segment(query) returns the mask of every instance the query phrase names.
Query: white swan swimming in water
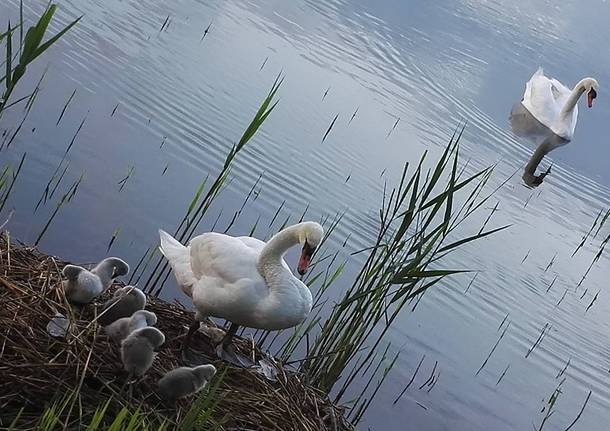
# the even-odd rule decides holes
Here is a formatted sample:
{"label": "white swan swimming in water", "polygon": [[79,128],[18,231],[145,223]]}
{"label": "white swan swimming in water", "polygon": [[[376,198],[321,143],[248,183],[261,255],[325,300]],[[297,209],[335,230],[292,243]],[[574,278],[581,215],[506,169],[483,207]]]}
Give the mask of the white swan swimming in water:
{"label": "white swan swimming in water", "polygon": [[231,339],[239,325],[260,329],[277,330],[293,327],[304,321],[310,313],[312,305],[312,296],[308,287],[293,275],[283,258],[288,249],[298,244],[303,245],[297,271],[303,275],[307,270],[314,252],[322,241],[324,233],[323,228],[316,222],[304,222],[289,227],[274,235],[267,243],[251,237],[234,237],[217,233],[207,233],[194,237],[186,247],[160,229],[160,249],[171,265],[179,286],[192,299],[196,309],[195,322],[190,328],[184,343],[184,349],[188,346],[191,336],[198,330],[200,323],[208,317],[223,318],[231,322],[230,329],[219,346],[218,355],[229,360],[223,354],[224,349],[230,346]]}
{"label": "white swan swimming in water", "polygon": [[582,94],[586,93],[588,106],[591,107],[599,89],[599,83],[593,78],[585,78],[578,82],[572,91],[556,79],[546,77],[540,67],[527,83],[522,102],[523,106],[540,122],[561,138],[571,141],[573,137],[578,115],[578,108],[577,104]]}
{"label": "white swan swimming in water", "polygon": [[103,260],[94,268],[90,271],[80,266],[74,265],[66,265],[62,271],[63,276],[67,278],[63,283],[66,296],[70,302],[80,304],[87,304],[108,289],[116,277],[129,274],[129,265],[120,258],[110,257]]}

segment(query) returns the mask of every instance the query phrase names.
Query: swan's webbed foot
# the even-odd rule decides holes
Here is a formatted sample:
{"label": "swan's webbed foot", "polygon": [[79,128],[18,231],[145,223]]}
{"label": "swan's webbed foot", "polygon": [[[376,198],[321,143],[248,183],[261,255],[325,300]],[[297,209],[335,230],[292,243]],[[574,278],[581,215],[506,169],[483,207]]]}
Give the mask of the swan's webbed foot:
{"label": "swan's webbed foot", "polygon": [[237,367],[244,368],[251,368],[256,365],[251,359],[237,352],[233,344],[229,344],[221,343],[216,348],[216,353],[219,358]]}
{"label": "swan's webbed foot", "polygon": [[252,368],[255,364],[251,359],[238,353],[232,343],[232,339],[240,326],[232,322],[229,328],[221,342],[216,348],[216,353],[219,358],[236,366],[242,368]]}

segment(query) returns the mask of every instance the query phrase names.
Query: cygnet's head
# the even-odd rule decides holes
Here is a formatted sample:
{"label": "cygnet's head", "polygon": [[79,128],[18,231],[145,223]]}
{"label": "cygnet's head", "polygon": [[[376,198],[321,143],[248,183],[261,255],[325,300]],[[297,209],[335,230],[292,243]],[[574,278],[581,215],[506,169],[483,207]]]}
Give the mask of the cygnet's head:
{"label": "cygnet's head", "polygon": [[157,321],[157,317],[155,313],[145,310],[139,310],[135,312],[134,312],[132,316],[131,317],[132,320],[137,319],[144,319],[146,322],[147,326],[152,326],[156,325]]}
{"label": "cygnet's head", "polygon": [[592,78],[584,78],[583,83],[587,97],[588,106],[590,109],[593,105],[593,100],[597,97],[597,93],[599,90],[599,85],[596,79]]}
{"label": "cygnet's head", "polygon": [[69,264],[65,266],[64,267],[62,271],[63,276],[70,280],[74,280],[78,278],[78,276],[81,272],[86,270],[84,268],[79,266]]}
{"label": "cygnet's head", "polygon": [[134,286],[129,285],[122,288],[116,290],[113,296],[116,298],[128,298],[134,301],[134,303],[138,305],[141,310],[146,304],[146,296],[141,290]]}
{"label": "cygnet's head", "polygon": [[130,269],[129,265],[121,259],[116,257],[108,257],[101,261],[96,267],[94,271],[98,272],[101,271],[108,272],[108,275],[113,279],[120,276],[124,276],[128,274]]}
{"label": "cygnet's head", "polygon": [[202,365],[193,368],[192,371],[202,385],[205,382],[210,381],[217,371],[214,365],[210,364]]}
{"label": "cygnet's head", "polygon": [[300,224],[299,239],[300,244],[302,244],[302,250],[297,269],[300,275],[304,275],[308,269],[311,262],[312,256],[324,238],[324,231],[321,225],[315,222],[305,222]]}
{"label": "cygnet's head", "polygon": [[128,338],[135,337],[141,338],[145,338],[154,348],[160,347],[165,341],[165,337],[163,333],[158,329],[154,327],[148,327],[138,329],[134,331],[130,334]]}

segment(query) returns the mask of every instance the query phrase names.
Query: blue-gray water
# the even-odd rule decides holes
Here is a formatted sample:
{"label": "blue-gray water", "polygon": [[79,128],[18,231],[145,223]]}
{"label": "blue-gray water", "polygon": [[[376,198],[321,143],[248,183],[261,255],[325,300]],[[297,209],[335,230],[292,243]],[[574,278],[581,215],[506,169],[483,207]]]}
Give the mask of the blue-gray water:
{"label": "blue-gray water", "polygon": [[[155,245],[157,228],[174,228],[206,174],[217,172],[230,146],[239,138],[280,70],[287,77],[279,92],[280,104],[234,167],[230,183],[199,230],[210,229],[222,208],[219,229],[225,226],[261,173],[260,196],[248,205],[230,233],[245,234],[260,216],[259,236],[264,236],[277,207],[286,200],[275,228],[291,213],[296,219],[308,204],[311,218],[348,211],[330,245],[338,246],[350,235],[345,255],[367,244],[374,227],[384,180],[395,181],[404,161],[416,161],[426,149],[437,157],[456,126],[467,120],[461,151],[469,172],[497,163],[489,191],[517,172],[462,232],[475,234],[493,205],[500,203],[490,226],[513,224],[509,230],[470,246],[445,261],[448,268],[467,268],[481,271],[466,293],[472,274],[456,277],[425,295],[414,312],[406,312],[390,335],[393,345],[402,352],[396,367],[363,421],[362,429],[483,430],[529,429],[540,424],[543,405],[560,381],[556,376],[570,359],[556,410],[547,423],[548,429],[564,429],[575,418],[589,390],[594,393],[574,430],[602,430],[610,419],[608,338],[610,314],[608,258],[601,258],[580,287],[576,288],[609,228],[571,257],[599,210],[610,207],[606,120],[610,113],[610,60],[602,50],[609,35],[610,5],[603,1],[496,0],[386,1],[280,1],[178,0],[171,2],[132,0],[61,1],[55,29],[84,13],[82,22],[37,63],[22,91],[32,87],[48,65],[38,100],[14,143],[0,152],[0,162],[17,161],[27,151],[27,159],[9,206],[16,209],[8,228],[20,240],[34,242],[60,195],[83,171],[85,176],[76,198],[61,210],[41,243],[42,250],[83,263],[101,259],[114,230],[120,230],[111,252],[135,263],[149,246]],[[570,87],[586,75],[597,77],[602,87],[593,110],[582,106],[574,140],[547,156],[540,167],[554,163],[553,170],[538,189],[525,188],[520,173],[535,148],[512,134],[507,118],[513,104],[521,98],[526,82],[539,65]],[[54,199],[35,213],[33,208],[84,116],[84,125],[68,156],[70,166]],[[0,3],[0,23],[18,20],[18,0]],[[501,333],[500,324],[507,314],[511,325],[483,370],[475,375]],[[413,385],[395,406],[391,402],[411,377],[423,354],[425,359]],[[3,117],[0,128],[15,128],[23,113],[20,108]],[[25,9],[27,18],[41,11],[47,1],[28,0]],[[552,327],[535,351],[524,358],[547,322]],[[55,122],[74,88],[77,92],[58,127]],[[435,387],[418,389],[429,377],[437,360]],[[323,144],[322,136],[337,113],[337,123]],[[118,183],[132,167],[133,173],[120,193]],[[169,27],[159,31],[168,15]],[[554,265],[544,271],[555,254]],[[585,311],[598,292],[595,304]],[[495,384],[508,365],[505,377]]]}

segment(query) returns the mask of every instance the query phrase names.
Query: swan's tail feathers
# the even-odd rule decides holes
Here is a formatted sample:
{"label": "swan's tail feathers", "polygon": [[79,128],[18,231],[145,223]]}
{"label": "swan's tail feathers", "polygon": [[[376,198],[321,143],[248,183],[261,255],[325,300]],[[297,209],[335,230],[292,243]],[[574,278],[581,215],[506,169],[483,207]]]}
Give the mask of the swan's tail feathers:
{"label": "swan's tail feathers", "polygon": [[539,76],[543,76],[544,74],[544,72],[542,66],[539,66],[535,73],[534,73],[533,77]]}
{"label": "swan's tail feathers", "polygon": [[165,231],[159,229],[160,243],[159,249],[171,266],[177,281],[182,290],[189,296],[192,296],[192,290],[194,285],[197,281],[193,273],[190,262],[190,250]]}

